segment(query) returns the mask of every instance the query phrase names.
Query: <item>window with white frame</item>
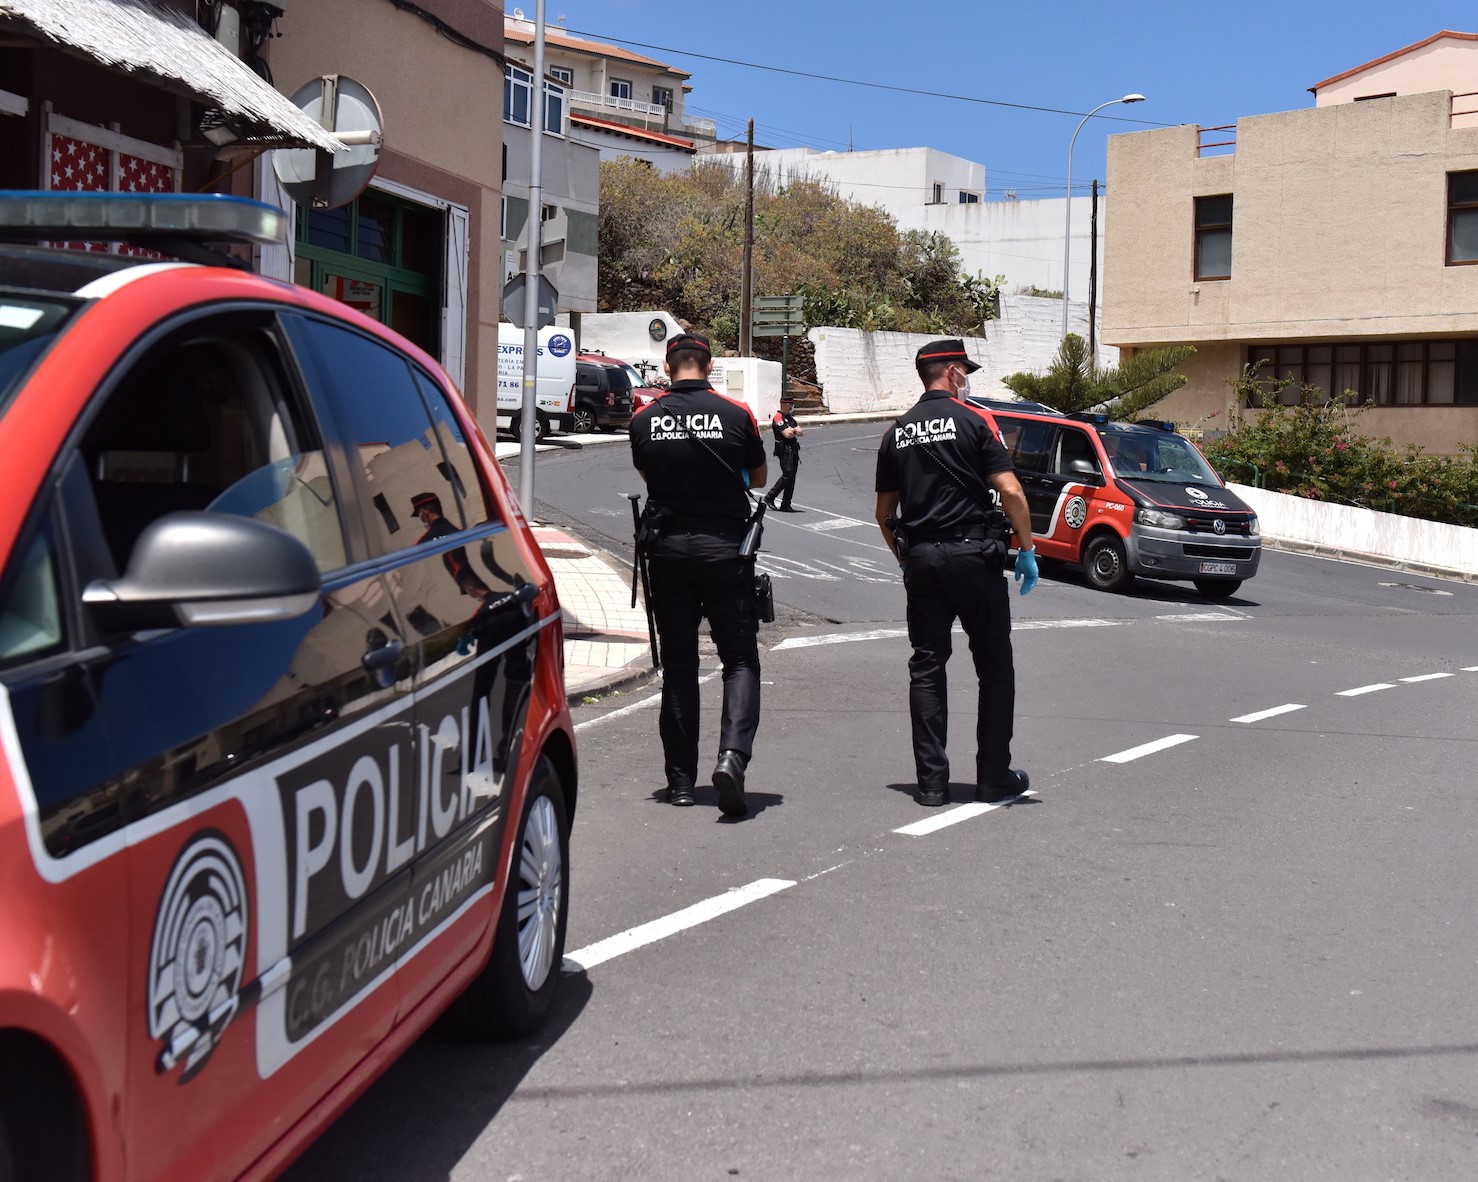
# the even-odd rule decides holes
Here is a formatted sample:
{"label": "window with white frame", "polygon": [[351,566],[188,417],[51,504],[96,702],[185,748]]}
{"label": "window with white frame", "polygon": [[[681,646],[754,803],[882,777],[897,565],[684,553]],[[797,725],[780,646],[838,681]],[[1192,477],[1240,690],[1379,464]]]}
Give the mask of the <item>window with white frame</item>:
{"label": "window with white frame", "polygon": [[549,68],[548,72],[550,76],[569,86],[573,86],[574,81],[574,77],[572,68],[566,67],[555,66]]}
{"label": "window with white frame", "polygon": [[505,67],[505,104],[504,117],[505,121],[525,127],[530,126],[531,120],[532,92],[532,77],[530,72],[510,64]]}
{"label": "window with white frame", "polygon": [[608,84],[608,95],[613,98],[628,100],[632,99],[632,84],[630,80],[611,78]]}
{"label": "window with white frame", "polygon": [[544,84],[545,105],[544,118],[544,129],[548,134],[564,135],[564,116],[566,104],[565,88],[547,80]]}

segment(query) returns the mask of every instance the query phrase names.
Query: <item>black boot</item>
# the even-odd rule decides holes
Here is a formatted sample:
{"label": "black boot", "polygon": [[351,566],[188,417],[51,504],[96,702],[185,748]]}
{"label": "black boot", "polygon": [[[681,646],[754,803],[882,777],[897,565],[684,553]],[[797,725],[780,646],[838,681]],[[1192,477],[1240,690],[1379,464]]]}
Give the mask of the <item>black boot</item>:
{"label": "black boot", "polygon": [[713,775],[713,782],[718,791],[720,809],[726,815],[736,818],[746,816],[749,811],[743,792],[747,758],[735,750],[725,750],[720,753]]}

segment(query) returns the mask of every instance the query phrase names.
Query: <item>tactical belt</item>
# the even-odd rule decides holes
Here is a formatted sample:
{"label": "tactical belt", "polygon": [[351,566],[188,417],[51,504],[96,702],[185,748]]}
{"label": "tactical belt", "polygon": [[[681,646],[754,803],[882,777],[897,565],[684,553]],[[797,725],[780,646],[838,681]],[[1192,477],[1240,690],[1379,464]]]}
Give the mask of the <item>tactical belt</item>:
{"label": "tactical belt", "polygon": [[924,531],[908,530],[909,543],[978,540],[987,540],[994,536],[997,540],[1004,536],[999,529],[992,530],[983,525],[945,531]]}
{"label": "tactical belt", "polygon": [[695,532],[737,537],[742,536],[748,523],[745,519],[709,516],[698,516],[672,513],[662,524],[662,532]]}

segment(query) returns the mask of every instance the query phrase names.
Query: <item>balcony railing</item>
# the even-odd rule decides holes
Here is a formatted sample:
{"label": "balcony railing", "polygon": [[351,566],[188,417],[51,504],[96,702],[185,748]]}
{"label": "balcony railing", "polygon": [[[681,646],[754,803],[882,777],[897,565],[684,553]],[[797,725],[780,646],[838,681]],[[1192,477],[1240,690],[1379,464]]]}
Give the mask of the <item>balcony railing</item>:
{"label": "balcony railing", "polygon": [[1478,126],[1478,92],[1469,92],[1465,93],[1455,93],[1450,97],[1449,127],[1469,127]]}
{"label": "balcony railing", "polygon": [[571,100],[575,105],[609,111],[615,111],[636,115],[662,123],[666,119],[667,109],[664,105],[640,102],[630,99],[575,90],[570,92]]}
{"label": "balcony railing", "polygon": [[1197,157],[1228,155],[1234,153],[1236,142],[1236,124],[1207,127],[1197,127]]}

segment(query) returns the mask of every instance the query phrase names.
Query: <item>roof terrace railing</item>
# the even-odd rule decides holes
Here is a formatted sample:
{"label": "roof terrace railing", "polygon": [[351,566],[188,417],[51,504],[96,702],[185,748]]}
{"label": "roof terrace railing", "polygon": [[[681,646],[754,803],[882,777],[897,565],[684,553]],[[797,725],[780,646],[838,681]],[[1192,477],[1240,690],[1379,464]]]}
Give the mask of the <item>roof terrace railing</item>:
{"label": "roof terrace railing", "polygon": [[[1235,151],[1236,139],[1236,124],[1207,127],[1197,127],[1197,157],[1228,155]],[[1218,139],[1217,135],[1223,137]]]}

